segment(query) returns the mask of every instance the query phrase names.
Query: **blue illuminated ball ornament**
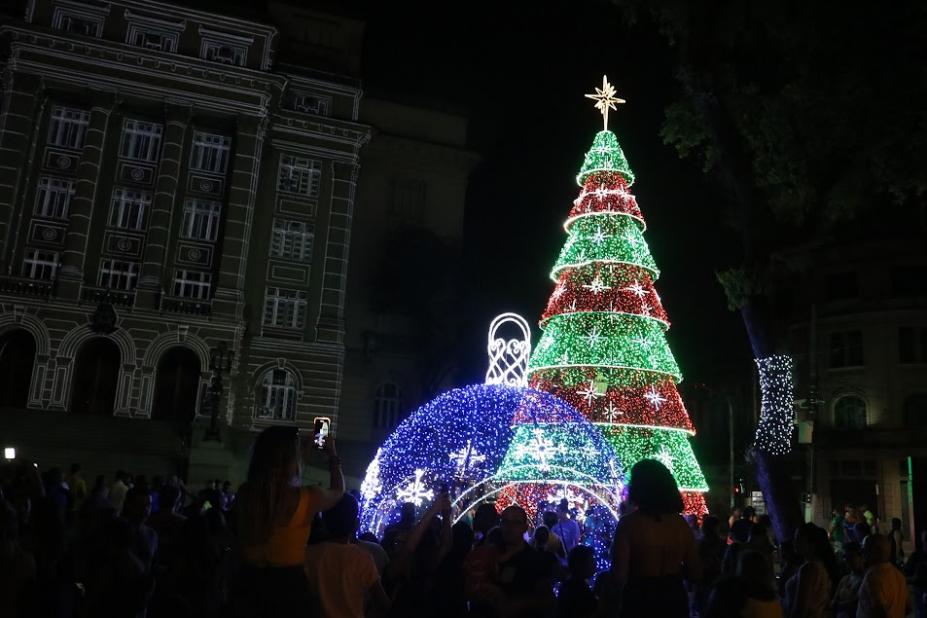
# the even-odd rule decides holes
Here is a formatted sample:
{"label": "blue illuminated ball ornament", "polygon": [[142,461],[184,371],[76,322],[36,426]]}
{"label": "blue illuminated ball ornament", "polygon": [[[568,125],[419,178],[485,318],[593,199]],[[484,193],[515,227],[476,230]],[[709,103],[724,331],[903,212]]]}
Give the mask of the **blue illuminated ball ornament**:
{"label": "blue illuminated ball ornament", "polygon": [[386,440],[369,466],[361,488],[362,500],[361,529],[380,536],[403,502],[411,502],[421,509],[427,508],[444,485],[454,498],[455,507],[462,513],[481,501],[491,499],[505,487],[524,486],[534,483],[565,483],[614,487],[614,454],[597,429],[572,407],[555,396],[525,387],[499,384],[482,384],[453,389],[422,406],[401,423]]}

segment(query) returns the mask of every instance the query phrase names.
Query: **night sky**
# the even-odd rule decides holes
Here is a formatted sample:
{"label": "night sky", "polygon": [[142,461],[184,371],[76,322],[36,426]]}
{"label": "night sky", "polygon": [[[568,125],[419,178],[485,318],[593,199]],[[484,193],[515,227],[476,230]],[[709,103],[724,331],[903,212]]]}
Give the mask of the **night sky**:
{"label": "night sky", "polygon": [[679,159],[672,148],[663,144],[659,134],[665,105],[674,99],[676,86],[666,43],[648,22],[625,27],[617,8],[598,2],[523,10],[498,3],[491,11],[479,12],[474,5],[460,4],[457,15],[447,16],[448,5],[434,5],[434,13],[407,10],[399,3],[375,2],[359,10],[368,22],[362,75],[368,92],[446,106],[468,114],[470,146],[483,160],[470,178],[464,248],[468,266],[466,299],[473,313],[465,346],[462,382],[479,381],[485,369],[485,329],[493,315],[506,310],[518,311],[535,324],[552,290],[549,272],[566,238],[562,224],[579,190],[574,179],[595,134],[601,127],[601,117],[584,94],[593,91],[605,73],[627,103],[610,115],[610,128],[616,133],[637,179],[632,189],[649,225],[645,236],[661,272],[657,287],[672,321],[669,341],[686,378],[710,381],[717,366],[742,367],[750,363],[749,349],[738,315],[727,310],[723,291],[715,280],[714,271],[738,262],[739,246],[737,233],[721,224],[722,210],[695,162]]}

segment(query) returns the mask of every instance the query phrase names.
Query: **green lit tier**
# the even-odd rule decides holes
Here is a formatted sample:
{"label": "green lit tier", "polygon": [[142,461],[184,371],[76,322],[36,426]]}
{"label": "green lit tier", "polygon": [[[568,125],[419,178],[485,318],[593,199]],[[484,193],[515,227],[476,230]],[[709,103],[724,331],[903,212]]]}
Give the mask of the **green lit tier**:
{"label": "green lit tier", "polygon": [[673,429],[653,429],[636,427],[604,426],[601,429],[605,438],[612,446],[626,473],[638,461],[646,458],[659,460],[669,468],[682,491],[694,491],[703,492],[708,490],[707,483],[691,448],[688,433]]}
{"label": "green lit tier", "polygon": [[634,182],[634,175],[631,169],[614,133],[605,129],[596,134],[591,148],[587,152],[581,170],[576,179],[577,184],[582,187],[587,177],[591,174],[598,172],[619,172],[626,179],[628,186]]}
{"label": "green lit tier", "polygon": [[611,214],[597,214],[576,220],[570,228],[568,239],[551,273],[551,279],[556,281],[560,272],[567,268],[575,268],[594,263],[602,265],[613,264],[624,264],[641,267],[649,271],[654,281],[659,275],[659,271],[644,239],[640,227],[629,217]]}
{"label": "green lit tier", "polygon": [[663,323],[651,318],[606,312],[591,312],[555,315],[547,321],[544,332],[530,360],[529,372],[544,368],[584,366],[593,366],[616,369],[622,368],[670,375],[678,382],[681,378],[680,371],[665,339]]}

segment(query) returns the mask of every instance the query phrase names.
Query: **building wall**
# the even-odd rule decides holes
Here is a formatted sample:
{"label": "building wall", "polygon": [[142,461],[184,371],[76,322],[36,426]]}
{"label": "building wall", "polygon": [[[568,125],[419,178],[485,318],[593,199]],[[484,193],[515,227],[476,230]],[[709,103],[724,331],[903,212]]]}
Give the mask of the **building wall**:
{"label": "building wall", "polygon": [[[886,523],[895,516],[902,519],[912,539],[907,497],[907,458],[927,456],[927,409],[905,415],[912,396],[927,395],[927,335],[921,343],[920,333],[927,330],[927,261],[922,245],[903,236],[846,244],[834,243],[797,252],[810,267],[793,280],[793,320],[786,336],[797,357],[796,390],[798,399],[817,398],[817,406],[804,405],[799,417],[814,420],[814,443],[798,447],[796,457],[814,460],[814,485],[813,514],[818,522],[828,522],[831,508],[843,509],[844,504],[866,502]],[[858,398],[865,404],[865,414],[848,415],[847,398]]]}
{"label": "building wall", "polygon": [[[400,419],[426,401],[432,394],[424,379],[422,365],[426,358],[416,336],[419,326],[408,314],[388,313],[375,306],[377,287],[393,283],[379,279],[380,265],[396,247],[389,244],[402,241],[404,231],[425,230],[457,252],[462,241],[464,210],[468,177],[477,159],[466,147],[466,118],[460,114],[365,97],[360,108],[360,120],[372,127],[373,137],[363,154],[363,166],[358,185],[358,206],[351,252],[346,311],[346,358],[339,441],[345,454],[346,471],[355,479],[361,477],[377,446]],[[392,422],[377,422],[378,388],[395,385],[395,404],[380,403],[380,410],[391,404],[399,408]],[[439,391],[452,386],[452,374],[439,385]],[[418,273],[411,271],[400,276],[416,277]],[[423,262],[434,257],[422,254]]]}
{"label": "building wall", "polygon": [[[24,21],[3,24],[1,31],[12,47],[4,70],[0,146],[0,334],[26,329],[36,341],[37,354],[27,401],[28,413],[70,409],[78,356],[84,343],[99,338],[113,341],[120,351],[114,415],[150,419],[161,356],[174,346],[191,349],[201,369],[196,411],[204,413],[213,351],[222,343],[235,355],[223,378],[220,420],[232,433],[284,422],[307,430],[313,416],[323,414],[337,420],[344,359],[344,312],[348,255],[361,148],[369,138],[369,128],[356,120],[362,90],[354,78],[274,64],[279,32],[273,25],[156,2],[127,1],[96,4],[66,0],[39,0],[29,3]],[[288,371],[295,407],[279,406],[275,418],[261,418],[264,374],[276,370]],[[125,155],[127,121],[138,120],[160,126],[160,145],[146,161]],[[74,110],[85,122],[83,139],[51,145],[49,132],[61,107]],[[38,189],[44,176],[72,183],[66,214],[35,210],[46,194]],[[147,195],[138,227],[113,216],[115,190],[122,188]],[[107,259],[134,264],[134,282],[121,290],[100,276]],[[227,144],[227,166],[193,165],[199,154],[222,151],[201,146],[204,132]],[[292,317],[267,312],[269,288],[300,296],[299,302],[284,302]],[[181,270],[210,278],[208,292],[189,292],[197,286],[177,285]],[[186,217],[187,201],[215,202],[219,216]],[[36,249],[55,257],[39,269],[24,260]],[[311,236],[311,251],[278,250],[284,237],[306,246]]]}

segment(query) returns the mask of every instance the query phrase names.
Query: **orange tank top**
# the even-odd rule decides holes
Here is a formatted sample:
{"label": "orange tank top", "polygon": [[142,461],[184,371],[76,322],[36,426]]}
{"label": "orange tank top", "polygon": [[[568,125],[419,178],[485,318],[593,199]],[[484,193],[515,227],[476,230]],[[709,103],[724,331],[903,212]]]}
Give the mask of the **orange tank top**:
{"label": "orange tank top", "polygon": [[285,567],[294,566],[302,566],[305,559],[306,546],[311,529],[312,519],[310,509],[310,490],[304,487],[300,489],[299,502],[295,511],[289,522],[284,526],[275,527],[265,544],[243,547],[242,552],[245,562],[257,566]]}

